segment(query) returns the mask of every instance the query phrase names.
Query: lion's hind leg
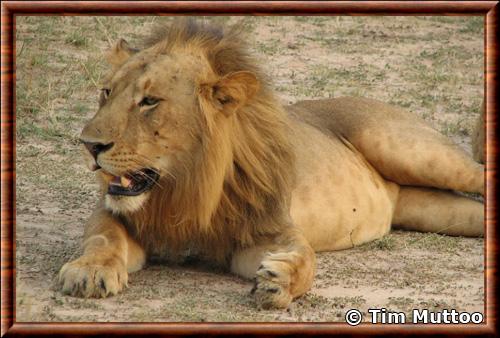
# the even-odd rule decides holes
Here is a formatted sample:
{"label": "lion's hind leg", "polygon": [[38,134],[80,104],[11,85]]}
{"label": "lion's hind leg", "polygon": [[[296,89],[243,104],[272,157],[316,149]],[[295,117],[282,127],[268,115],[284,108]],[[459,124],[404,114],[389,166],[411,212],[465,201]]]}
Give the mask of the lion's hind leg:
{"label": "lion's hind leg", "polygon": [[320,119],[315,122],[319,127],[323,126],[346,138],[368,161],[384,178],[401,185],[429,187],[484,194],[484,166],[474,161],[471,156],[416,115],[376,100],[361,98],[339,98],[335,99],[308,103],[308,109],[315,112]]}
{"label": "lion's hind leg", "polygon": [[416,186],[421,186],[484,194],[484,166],[476,162],[460,147],[418,119],[413,120],[401,118],[398,122],[395,117],[392,121],[384,121],[385,127],[381,128],[376,127],[368,128],[355,137],[353,142],[373,166],[386,178],[401,185]]}
{"label": "lion's hind leg", "polygon": [[[401,185],[429,187],[484,194],[484,166],[476,162],[464,151],[443,136],[430,129],[418,128],[405,130],[402,128],[394,133],[388,132],[384,135],[369,135],[363,142],[363,154],[376,169],[386,178]],[[373,149],[373,145],[378,146],[380,149]]]}
{"label": "lion's hind leg", "polygon": [[413,230],[425,232],[431,232],[457,236],[477,237],[484,235],[484,207],[482,203],[466,197],[457,194],[453,192],[435,189],[411,187],[401,187],[393,218],[394,227],[409,230]]}

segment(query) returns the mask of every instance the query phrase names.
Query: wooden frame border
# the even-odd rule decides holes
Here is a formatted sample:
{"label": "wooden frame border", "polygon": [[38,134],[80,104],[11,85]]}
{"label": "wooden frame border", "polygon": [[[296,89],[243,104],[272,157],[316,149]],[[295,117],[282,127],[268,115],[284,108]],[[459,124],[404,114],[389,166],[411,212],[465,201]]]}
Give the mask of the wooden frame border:
{"label": "wooden frame border", "polygon": [[[495,293],[498,274],[497,255],[498,255],[496,202],[497,182],[497,141],[495,136],[497,104],[498,50],[498,1],[316,1],[233,1],[229,3],[222,1],[129,1],[125,2],[115,1],[84,2],[78,1],[6,1],[1,4],[1,172],[1,335],[15,336],[36,335],[98,335],[107,334],[136,335],[153,334],[157,335],[204,334],[218,335],[247,333],[272,335],[293,334],[408,334],[412,335],[433,334],[483,334],[498,335],[497,300]],[[14,35],[15,15],[142,15],[151,14],[160,15],[374,15],[483,15],[485,19],[485,54],[486,140],[486,183],[485,293],[486,325],[382,325],[362,324],[354,328],[343,323],[15,323],[15,316],[15,161],[15,46]]]}

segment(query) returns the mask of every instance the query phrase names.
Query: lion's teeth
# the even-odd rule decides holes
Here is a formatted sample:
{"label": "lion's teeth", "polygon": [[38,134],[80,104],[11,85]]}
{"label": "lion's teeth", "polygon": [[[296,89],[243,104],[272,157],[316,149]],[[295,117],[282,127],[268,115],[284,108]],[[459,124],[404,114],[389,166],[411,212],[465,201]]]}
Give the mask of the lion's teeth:
{"label": "lion's teeth", "polygon": [[101,170],[101,174],[103,179],[107,182],[111,184],[115,177],[114,175],[113,177],[113,175],[109,173],[104,171],[105,170]]}
{"label": "lion's teeth", "polygon": [[126,176],[121,176],[120,181],[121,181],[121,185],[126,188],[128,188],[131,184],[131,180],[125,177]]}

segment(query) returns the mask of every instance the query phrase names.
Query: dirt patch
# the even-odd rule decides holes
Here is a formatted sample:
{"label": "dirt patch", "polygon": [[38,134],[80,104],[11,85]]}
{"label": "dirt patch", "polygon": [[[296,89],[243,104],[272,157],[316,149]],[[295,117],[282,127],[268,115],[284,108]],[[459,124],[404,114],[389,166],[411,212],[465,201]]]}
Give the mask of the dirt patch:
{"label": "dirt patch", "polygon": [[[133,45],[141,45],[141,38],[154,26],[170,19],[163,17],[16,17],[17,88],[16,233],[16,321],[343,321],[345,312],[352,307],[366,313],[369,308],[379,307],[407,312],[414,308],[451,309],[484,312],[484,239],[455,238],[436,235],[396,231],[376,242],[349,250],[318,254],[318,273],[312,290],[284,311],[257,311],[250,295],[251,283],[226,273],[198,264],[183,266],[150,265],[129,277],[129,288],[120,295],[107,299],[79,299],[62,295],[54,284],[59,268],[78,253],[84,224],[97,200],[96,183],[81,161],[77,138],[81,128],[96,110],[99,81],[105,70],[101,53],[114,41],[123,36]],[[210,19],[226,23],[244,21],[249,38],[249,47],[262,61],[283,101],[289,103],[304,99],[357,95],[375,98],[401,106],[417,114],[467,149],[473,124],[478,115],[483,95],[483,18],[478,17],[219,17]]]}

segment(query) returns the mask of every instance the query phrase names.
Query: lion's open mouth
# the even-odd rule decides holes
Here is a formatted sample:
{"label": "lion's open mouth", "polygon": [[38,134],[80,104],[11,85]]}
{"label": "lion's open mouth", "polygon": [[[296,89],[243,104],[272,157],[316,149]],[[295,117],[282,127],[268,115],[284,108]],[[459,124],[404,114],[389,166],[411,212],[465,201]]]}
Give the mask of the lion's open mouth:
{"label": "lion's open mouth", "polygon": [[132,173],[128,173],[122,176],[114,176],[109,183],[108,194],[113,195],[136,196],[141,194],[151,189],[157,182],[159,178],[159,174],[155,170],[149,169],[142,169]]}

